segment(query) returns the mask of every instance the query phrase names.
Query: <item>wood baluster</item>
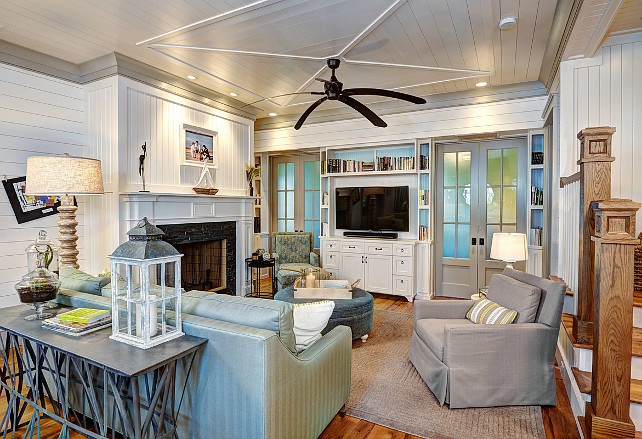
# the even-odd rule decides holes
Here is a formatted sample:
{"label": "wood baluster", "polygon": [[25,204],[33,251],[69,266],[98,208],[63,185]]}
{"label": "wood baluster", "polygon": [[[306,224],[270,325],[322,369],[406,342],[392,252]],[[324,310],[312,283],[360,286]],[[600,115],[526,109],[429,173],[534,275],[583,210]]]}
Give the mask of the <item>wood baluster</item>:
{"label": "wood baluster", "polygon": [[617,130],[611,127],[594,127],[581,130],[577,136],[581,144],[579,164],[580,168],[580,216],[579,243],[578,311],[573,321],[573,332],[578,342],[584,344],[591,344],[593,333],[593,317],[594,287],[593,283],[594,263],[594,245],[591,240],[594,233],[593,214],[591,207],[592,202],[611,198],[611,163],[615,160],[611,155],[612,134]]}
{"label": "wood baluster", "polygon": [[626,200],[612,199],[593,203],[595,235],[592,239],[595,254],[593,344],[591,401],[587,402],[585,421],[589,438],[599,439],[606,438],[635,438],[635,426],[629,417],[630,403],[633,312],[633,281],[634,247],[639,241],[635,237],[635,217],[642,204]]}

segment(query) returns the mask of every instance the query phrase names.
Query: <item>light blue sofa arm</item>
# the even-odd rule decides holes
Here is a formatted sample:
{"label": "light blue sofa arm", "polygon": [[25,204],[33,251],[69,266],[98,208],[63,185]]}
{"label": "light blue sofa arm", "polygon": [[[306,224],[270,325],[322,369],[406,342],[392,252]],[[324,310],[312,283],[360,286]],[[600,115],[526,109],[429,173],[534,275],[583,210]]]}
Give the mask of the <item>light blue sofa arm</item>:
{"label": "light blue sofa arm", "polygon": [[345,326],[337,326],[297,357],[285,351],[285,347],[272,340],[267,340],[268,349],[266,377],[266,403],[264,415],[266,422],[265,438],[282,439],[316,439],[349,398],[351,382],[351,353],[352,339],[351,330]]}

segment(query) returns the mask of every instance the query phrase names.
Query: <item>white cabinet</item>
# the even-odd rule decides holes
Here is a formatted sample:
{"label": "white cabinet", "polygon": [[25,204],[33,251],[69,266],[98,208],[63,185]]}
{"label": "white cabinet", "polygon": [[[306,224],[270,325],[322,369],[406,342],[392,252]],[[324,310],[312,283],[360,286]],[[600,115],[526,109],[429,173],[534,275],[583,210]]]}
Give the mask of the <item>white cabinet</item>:
{"label": "white cabinet", "polygon": [[322,238],[321,246],[323,267],[338,278],[348,280],[352,283],[361,278],[360,287],[370,292],[403,296],[411,302],[416,294],[416,257],[415,252],[416,242],[407,240],[353,239],[337,237]]}
{"label": "white cabinet", "polygon": [[370,292],[373,292],[387,294],[392,290],[392,267],[390,263],[390,256],[382,255],[384,256],[371,254],[365,256],[364,260],[365,264],[365,289]]}

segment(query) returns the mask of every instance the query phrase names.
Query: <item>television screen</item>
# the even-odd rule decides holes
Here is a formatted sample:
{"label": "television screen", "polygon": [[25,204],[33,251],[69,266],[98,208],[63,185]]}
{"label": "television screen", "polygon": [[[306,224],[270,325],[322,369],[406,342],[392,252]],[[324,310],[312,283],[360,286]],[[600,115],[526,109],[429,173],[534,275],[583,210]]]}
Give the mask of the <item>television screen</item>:
{"label": "television screen", "polygon": [[340,229],[370,231],[400,231],[405,232],[409,231],[409,186],[398,186],[396,187],[351,187],[337,188],[335,200],[336,229]]}

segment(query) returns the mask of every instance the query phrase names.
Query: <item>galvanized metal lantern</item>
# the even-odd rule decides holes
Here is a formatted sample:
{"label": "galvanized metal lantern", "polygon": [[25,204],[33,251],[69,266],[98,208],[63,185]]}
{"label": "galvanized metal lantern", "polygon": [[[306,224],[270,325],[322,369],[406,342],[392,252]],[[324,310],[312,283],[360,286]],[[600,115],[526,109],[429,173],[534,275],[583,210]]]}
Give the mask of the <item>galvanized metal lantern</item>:
{"label": "galvanized metal lantern", "polygon": [[147,218],[143,218],[138,224],[127,233],[129,240],[118,247],[109,257],[111,261],[112,325],[112,339],[146,349],[183,335],[181,317],[181,254],[172,246],[161,239],[164,234],[162,230],[148,222]]}

